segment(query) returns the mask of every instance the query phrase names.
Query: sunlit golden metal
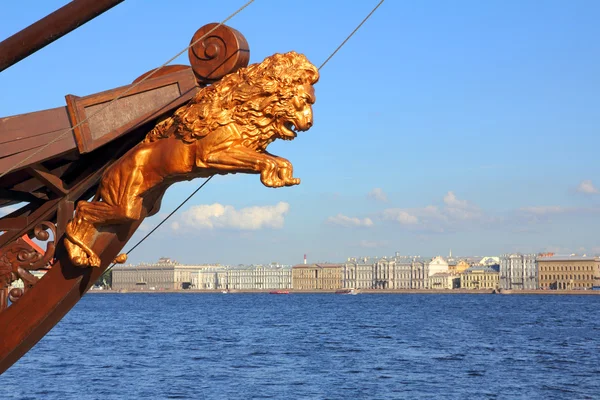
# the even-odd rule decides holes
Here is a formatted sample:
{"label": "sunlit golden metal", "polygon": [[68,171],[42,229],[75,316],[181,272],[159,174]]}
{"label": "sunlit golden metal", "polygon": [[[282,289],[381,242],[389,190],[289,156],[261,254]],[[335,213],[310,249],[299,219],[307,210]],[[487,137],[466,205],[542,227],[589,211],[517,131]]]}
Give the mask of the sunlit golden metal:
{"label": "sunlit golden metal", "polygon": [[[307,131],[313,124],[312,105],[315,101],[313,85],[318,81],[318,70],[301,54],[291,52],[267,57],[262,63],[251,65],[225,77],[220,81],[198,92],[190,102],[176,111],[173,116],[160,121],[141,143],[134,147],[105,172],[93,201],[78,203],[74,218],[67,226],[65,244],[72,262],[79,266],[100,266],[100,257],[91,249],[99,226],[125,223],[141,219],[158,212],[163,194],[170,185],[179,181],[232,173],[259,173],[261,181],[267,187],[293,186],[301,181],[294,177],[292,164],[287,160],[266,152],[267,146],[276,139],[292,140],[298,131]],[[126,256],[121,254],[116,261],[125,262]]]}

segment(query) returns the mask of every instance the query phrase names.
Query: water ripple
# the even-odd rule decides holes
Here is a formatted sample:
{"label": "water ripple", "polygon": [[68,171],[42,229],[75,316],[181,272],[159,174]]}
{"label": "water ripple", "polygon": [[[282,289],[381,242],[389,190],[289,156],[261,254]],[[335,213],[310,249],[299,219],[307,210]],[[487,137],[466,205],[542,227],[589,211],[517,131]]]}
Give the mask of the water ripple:
{"label": "water ripple", "polygon": [[512,398],[596,398],[600,390],[600,335],[600,322],[595,317],[600,299],[590,296],[361,295],[356,296],[308,295],[271,296],[267,295],[237,295],[137,294],[111,295],[87,295],[67,317],[1,378],[4,399],[205,399],[335,399],[358,398],[374,399],[421,398],[491,399]]}

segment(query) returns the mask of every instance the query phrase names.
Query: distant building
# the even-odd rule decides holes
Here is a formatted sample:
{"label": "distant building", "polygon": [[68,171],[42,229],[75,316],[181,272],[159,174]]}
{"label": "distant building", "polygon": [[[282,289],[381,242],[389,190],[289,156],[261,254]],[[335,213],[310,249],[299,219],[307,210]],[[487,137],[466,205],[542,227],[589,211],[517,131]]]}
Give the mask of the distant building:
{"label": "distant building", "polygon": [[310,265],[300,264],[292,267],[292,288],[295,290],[336,290],[343,287],[343,265],[339,264],[314,264]]}
{"label": "distant building", "polygon": [[291,289],[292,285],[292,277],[291,268],[280,266],[270,266],[256,265],[245,266],[241,265],[237,267],[232,267],[225,269],[207,269],[198,271],[194,279],[194,288],[201,290],[260,290],[283,289]]}
{"label": "distant building", "polygon": [[484,266],[490,266],[499,264],[500,260],[500,258],[495,256],[486,256],[479,260],[478,264]]}
{"label": "distant building", "polygon": [[396,255],[392,257],[349,259],[343,266],[343,288],[376,289],[423,289],[429,287],[429,264],[421,261],[414,257]]}
{"label": "distant building", "polygon": [[462,273],[472,265],[465,260],[460,260],[457,264],[455,268],[455,272],[456,274],[460,274]]}
{"label": "distant building", "polygon": [[500,278],[499,285],[500,289],[521,290],[533,290],[538,288],[538,268],[535,254],[523,254],[518,253],[514,254],[506,254],[499,258],[499,274]]}
{"label": "distant building", "polygon": [[446,260],[441,256],[436,256],[438,257],[435,257],[429,262],[428,267],[428,275],[430,276],[437,273],[444,272],[444,273],[448,272],[449,268],[448,269],[449,266]]}
{"label": "distant building", "polygon": [[189,289],[193,287],[193,276],[204,269],[225,268],[213,265],[183,265],[171,260],[167,258],[161,258],[158,262],[153,264],[123,265],[118,265],[112,268],[112,290],[166,290]]}
{"label": "distant building", "polygon": [[292,274],[290,268],[279,268],[260,266],[251,266],[247,268],[228,269],[225,279],[225,289],[234,290],[259,290],[282,289],[290,289],[292,286]]}
{"label": "distant building", "polygon": [[477,265],[478,266],[473,266],[464,271],[460,276],[460,287],[467,289],[497,289],[499,285],[499,273],[495,270],[489,267]]}
{"label": "distant building", "polygon": [[383,258],[379,258],[373,265],[373,283],[372,287],[375,289],[389,289],[395,287],[394,280],[395,261],[393,259]]}
{"label": "distant building", "polygon": [[548,257],[540,257],[537,261],[539,273],[539,282],[540,288],[558,290],[589,289],[600,288],[600,257],[572,256],[550,256]]}
{"label": "distant building", "polygon": [[458,263],[456,260],[448,260],[448,272],[451,273],[455,273]]}
{"label": "distant building", "polygon": [[207,268],[196,272],[192,277],[192,283],[194,289],[203,290],[214,290],[221,289],[221,286],[227,286],[221,284],[223,280],[227,281],[226,280],[227,271],[222,268]]}
{"label": "distant building", "polygon": [[429,264],[418,260],[414,260],[411,264],[411,289],[425,289],[429,288],[429,269],[428,271]]}
{"label": "distant building", "polygon": [[413,271],[411,262],[401,261],[395,262],[394,279],[395,284],[394,289],[411,289],[413,284]]}
{"label": "distant building", "polygon": [[434,274],[429,277],[429,289],[451,289],[458,288],[460,284],[460,277],[452,273],[446,272],[441,272]]}
{"label": "distant building", "polygon": [[343,284],[343,288],[371,289],[373,286],[374,277],[373,272],[373,265],[376,261],[376,259],[366,258],[357,259],[353,258],[347,261],[342,267],[343,269],[342,274]]}

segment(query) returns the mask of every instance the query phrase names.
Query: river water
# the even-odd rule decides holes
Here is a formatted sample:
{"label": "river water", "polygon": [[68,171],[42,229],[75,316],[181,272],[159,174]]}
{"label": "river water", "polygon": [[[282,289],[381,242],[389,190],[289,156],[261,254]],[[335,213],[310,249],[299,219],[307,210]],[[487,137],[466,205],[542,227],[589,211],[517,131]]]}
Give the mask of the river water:
{"label": "river water", "polygon": [[415,399],[423,398],[478,399],[484,398],[549,399],[597,399],[600,395],[600,296],[582,296],[366,294],[355,296],[322,294],[89,294],[31,351],[0,377],[0,398],[7,399]]}

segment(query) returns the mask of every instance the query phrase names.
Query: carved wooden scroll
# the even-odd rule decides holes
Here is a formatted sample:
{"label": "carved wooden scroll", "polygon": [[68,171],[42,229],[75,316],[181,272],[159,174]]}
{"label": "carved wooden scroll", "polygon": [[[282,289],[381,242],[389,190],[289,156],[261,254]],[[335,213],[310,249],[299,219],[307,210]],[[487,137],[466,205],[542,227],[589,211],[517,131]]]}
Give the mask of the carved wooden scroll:
{"label": "carved wooden scroll", "polygon": [[[197,31],[192,38],[191,43],[195,43],[188,51],[190,62],[195,75],[201,85],[214,82],[222,78],[226,75],[248,65],[250,54],[248,43],[242,34],[236,30],[227,26],[222,25],[211,32],[209,31],[219,24],[213,23],[204,26]],[[205,38],[199,41],[204,35],[208,35]]]}

